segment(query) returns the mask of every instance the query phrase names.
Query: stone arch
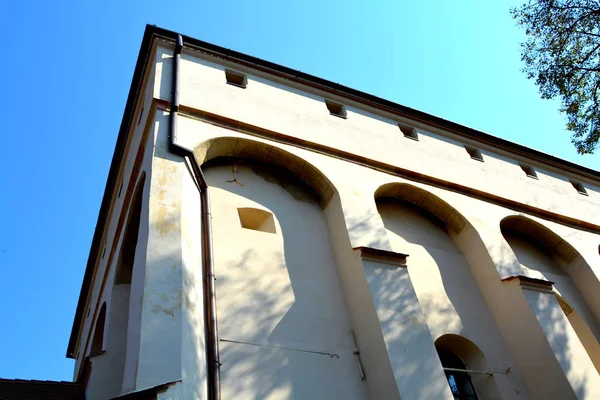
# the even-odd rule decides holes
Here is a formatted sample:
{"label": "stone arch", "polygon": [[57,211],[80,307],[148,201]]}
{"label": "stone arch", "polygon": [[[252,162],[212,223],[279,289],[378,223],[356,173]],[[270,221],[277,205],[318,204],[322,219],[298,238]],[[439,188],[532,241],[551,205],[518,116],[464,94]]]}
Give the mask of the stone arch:
{"label": "stone arch", "polygon": [[[435,341],[435,346],[439,353],[444,350],[450,352],[460,359],[467,370],[478,372],[465,372],[470,378],[479,399],[500,399],[502,398],[494,377],[499,373],[506,373],[503,371],[493,371],[492,367],[479,347],[474,343],[468,339],[460,335],[452,334],[444,334]],[[448,377],[455,371],[445,370]]]}
{"label": "stone arch", "polygon": [[[332,398],[364,399],[365,385],[357,379],[350,328],[350,313],[347,307],[335,257],[326,212],[339,206],[333,199],[335,191],[330,181],[312,165],[299,157],[269,144],[246,139],[225,137],[210,140],[194,149],[210,190],[216,289],[216,297],[223,397],[265,398],[269,397]],[[304,383],[308,380],[315,383],[307,387]]]}
{"label": "stone arch", "polygon": [[567,266],[573,262],[580,255],[571,245],[558,235],[543,225],[527,217],[514,215],[506,217],[500,222],[500,227],[503,234],[508,233],[515,234],[528,241],[532,244],[550,253],[561,261],[563,266]]}
{"label": "stone arch", "polygon": [[[485,290],[483,283],[490,281],[499,281],[499,273],[478,231],[454,206],[427,190],[408,183],[396,183],[383,184],[375,192],[374,196],[376,203],[381,201],[390,200],[410,205],[415,210],[443,229],[469,262],[472,272],[481,288]],[[476,259],[477,263],[470,261]]]}
{"label": "stone arch", "polygon": [[589,265],[575,248],[557,234],[540,223],[523,216],[510,216],[503,219],[499,225],[503,236],[511,248],[523,271],[523,275],[533,275],[537,278],[545,279],[553,283],[553,290],[561,307],[597,369],[600,364],[600,348],[598,344],[600,337],[600,282]]}
{"label": "stone arch", "polygon": [[[569,277],[589,307],[597,323],[600,319],[600,282],[590,266],[576,249],[560,236],[542,224],[524,216],[507,216],[500,222],[501,233],[515,252],[515,242],[520,240],[526,242],[543,255],[552,260],[561,273]],[[561,291],[559,277],[548,278],[552,272],[541,272],[543,276],[555,284],[555,288],[566,300],[576,308],[580,307],[577,302]],[[600,339],[600,326],[599,331],[594,334]],[[519,259],[518,248],[514,255]],[[532,269],[526,267],[525,271]]]}
{"label": "stone arch", "polygon": [[[374,192],[375,201],[378,206],[383,202],[390,202],[406,208],[409,212],[419,214],[426,220],[430,221],[447,234],[449,239],[464,256],[467,260],[472,274],[481,290],[485,290],[485,285],[491,281],[499,281],[499,274],[480,235],[472,224],[453,206],[436,195],[427,190],[408,183],[396,183],[383,184]],[[402,252],[400,248],[393,251]],[[408,262],[410,266],[411,261],[410,256]]]}
{"label": "stone arch", "polygon": [[467,225],[466,219],[453,207],[437,196],[425,190],[413,185],[405,183],[389,183],[379,187],[375,193],[375,199],[384,198],[394,198],[412,203],[436,218],[441,222],[452,232],[457,235],[461,233]]}
{"label": "stone arch", "polygon": [[[486,357],[471,357],[467,363],[473,369],[492,371],[517,370],[513,357],[504,339],[505,327],[500,327],[498,321],[505,311],[495,300],[501,284],[499,273],[487,247],[476,228],[455,207],[431,192],[407,183],[390,183],[380,187],[375,193],[376,205],[381,216],[393,251],[408,254],[407,264],[411,280],[433,339],[441,337],[440,343],[450,346],[461,355],[466,356],[459,350],[471,349],[473,355],[486,353]],[[502,374],[483,375],[474,377],[477,381],[480,398],[514,398],[515,383]],[[523,386],[518,373],[513,377]]]}
{"label": "stone arch", "polygon": [[285,169],[300,179],[313,189],[319,197],[320,202],[323,209],[327,206],[336,191],[334,186],[328,178],[319,170],[314,166],[300,157],[270,144],[244,138],[230,137],[220,137],[207,140],[196,147],[194,151],[200,165],[221,157],[229,157],[235,159],[250,159],[268,164]]}

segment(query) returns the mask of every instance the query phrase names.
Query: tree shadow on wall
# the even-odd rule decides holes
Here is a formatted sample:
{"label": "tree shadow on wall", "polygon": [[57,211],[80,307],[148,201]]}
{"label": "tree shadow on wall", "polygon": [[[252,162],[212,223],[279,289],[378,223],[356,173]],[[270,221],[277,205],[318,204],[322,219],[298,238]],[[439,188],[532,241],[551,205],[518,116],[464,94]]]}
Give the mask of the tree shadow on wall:
{"label": "tree shadow on wall", "polygon": [[[353,346],[349,333],[349,318],[331,247],[327,223],[314,191],[289,173],[263,164],[247,161],[237,167],[236,178],[241,185],[231,181],[232,164],[215,159],[204,169],[210,186],[259,204],[273,213],[279,224],[281,241],[277,245],[267,246],[261,243],[273,243],[272,237],[263,236],[271,233],[240,231],[254,236],[257,246],[241,242],[234,235],[214,239],[228,241],[231,247],[245,248],[244,253],[225,264],[215,264],[218,285],[217,300],[223,311],[219,317],[221,357],[224,392],[235,393],[237,397],[262,399],[271,397],[298,398],[364,398],[364,389],[360,380],[352,351]],[[269,271],[277,275],[257,274],[253,269],[260,270],[261,263],[270,263]],[[225,293],[244,293],[239,299],[229,302]],[[217,216],[213,216],[213,226],[220,224]],[[233,206],[227,212],[238,213]]]}
{"label": "tree shadow on wall", "polygon": [[[413,360],[409,362],[401,357],[394,357],[395,354],[402,356],[408,351],[407,347],[422,341],[423,327],[429,331],[421,307],[422,303],[426,302],[428,307],[435,308],[441,317],[449,315],[450,310],[447,305],[432,296],[422,297],[416,302],[412,284],[408,274],[394,273],[404,267],[378,265],[380,266],[369,273],[369,284],[374,302],[377,306],[377,312],[386,343],[390,361],[396,377],[406,382],[414,378],[420,380],[424,377],[432,376],[431,371],[441,368],[440,362],[433,351],[427,355],[409,355],[408,359]],[[414,398],[425,399],[441,398],[446,395],[448,389],[445,380],[431,379],[428,385],[412,388],[411,394]],[[446,318],[443,324],[452,324],[453,320]],[[403,318],[399,321],[398,314],[403,314]]]}
{"label": "tree shadow on wall", "polygon": [[[378,207],[387,230],[403,240],[393,240],[399,250],[404,244],[409,254],[409,271],[412,271],[415,287],[419,294],[419,301],[431,325],[430,330],[435,338],[440,335],[450,333],[463,336],[479,346],[494,343],[489,348],[481,347],[484,357],[491,361],[484,364],[497,366],[498,370],[504,370],[512,364],[503,353],[505,348],[500,332],[479,288],[466,257],[457,246],[443,221],[420,207],[406,201],[387,199],[378,200]],[[485,382],[485,397],[498,398],[500,383],[505,376],[495,375]],[[478,268],[492,268],[495,270],[483,273],[484,279],[499,280],[494,265],[478,265]],[[479,238],[469,237],[468,246],[484,246]],[[522,384],[505,383],[514,389],[522,390]],[[479,366],[471,365],[471,369],[490,369]],[[439,361],[436,357],[435,364],[439,367]]]}
{"label": "tree shadow on wall", "polygon": [[390,250],[390,244],[384,229],[382,231],[383,225],[381,217],[378,213],[373,214],[366,211],[360,215],[347,214],[355,210],[351,209],[344,212],[345,221],[347,224],[347,230],[355,236],[360,237],[360,245],[362,246],[374,248],[382,250]]}
{"label": "tree shadow on wall", "polygon": [[[550,355],[556,359],[562,368],[562,372],[558,372],[559,375],[552,378],[555,382],[562,381],[563,387],[570,384],[566,381],[566,377],[576,371],[568,347],[568,339],[566,333],[569,323],[561,309],[551,306],[551,302],[557,301],[552,294],[539,296],[535,305],[530,305],[526,299],[526,288],[517,288],[517,297],[507,285],[511,283],[501,281],[498,270],[505,276],[514,276],[523,274],[521,266],[511,247],[506,243],[494,243],[488,250],[477,232],[470,232],[468,250],[477,249],[485,258],[479,258],[476,265],[470,265],[471,268],[486,268],[485,276],[490,283],[486,290],[497,292],[496,301],[509,298],[513,304],[504,304],[503,307],[511,307],[516,305],[525,309],[520,313],[511,313],[511,321],[515,318],[525,318],[522,323],[529,327],[523,329],[534,329],[530,333],[526,334],[517,329],[512,331],[512,335],[521,335],[519,341],[524,340],[528,342],[526,351],[532,354],[526,356],[536,359]],[[571,387],[578,398],[585,398],[586,392],[586,378],[582,377]],[[460,296],[460,288],[452,287],[446,287],[449,298],[457,305],[457,310],[465,310],[459,301],[453,301]],[[536,313],[538,318],[552,328],[545,333],[536,318]],[[512,377],[523,383],[517,385],[521,391],[525,384],[524,379]],[[537,385],[548,385],[542,381],[537,381]],[[535,376],[539,372],[531,371]],[[544,379],[550,379],[547,375]],[[534,312],[537,307],[538,313]]]}

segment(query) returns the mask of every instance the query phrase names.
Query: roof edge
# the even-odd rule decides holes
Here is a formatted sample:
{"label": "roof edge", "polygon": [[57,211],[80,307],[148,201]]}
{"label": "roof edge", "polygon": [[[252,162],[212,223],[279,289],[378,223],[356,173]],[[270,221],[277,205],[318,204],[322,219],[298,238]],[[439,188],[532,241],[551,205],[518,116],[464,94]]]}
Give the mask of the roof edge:
{"label": "roof edge", "polygon": [[[409,119],[476,141],[561,169],[576,174],[585,176],[600,183],[600,171],[595,170],[526,146],[435,116],[373,95],[296,70],[206,42],[182,34],[186,47],[195,49],[217,57],[229,59],[234,62],[297,82],[338,96],[345,97],[357,102]],[[152,34],[174,42],[180,33],[149,25],[147,28]]]}
{"label": "roof edge", "polygon": [[89,289],[93,274],[109,212],[111,207],[111,201],[114,196],[115,186],[119,172],[135,107],[147,65],[147,59],[151,52],[155,31],[153,26],[146,25],[136,64],[121,123],[107,179],[101,204],[83,279],[66,353],[66,358],[75,358],[74,349],[79,335],[85,307],[89,293]]}

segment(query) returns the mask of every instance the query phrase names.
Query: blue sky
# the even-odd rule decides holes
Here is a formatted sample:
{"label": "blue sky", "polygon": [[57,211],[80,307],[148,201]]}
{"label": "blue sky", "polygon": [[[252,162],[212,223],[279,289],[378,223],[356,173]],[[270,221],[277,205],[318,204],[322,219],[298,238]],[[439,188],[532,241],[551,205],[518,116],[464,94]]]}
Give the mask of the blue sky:
{"label": "blue sky", "polygon": [[556,101],[540,100],[535,84],[522,74],[518,42],[524,38],[509,15],[509,8],[522,1],[421,1],[387,0],[363,1],[320,0],[286,1],[95,1],[24,1],[4,3],[0,18],[0,29],[5,56],[0,64],[3,149],[0,158],[0,179],[4,188],[0,196],[0,378],[71,380],[73,364],[65,355],[73,317],[115,142],[145,24],[153,24],[319,76],[596,169],[600,168],[598,155],[578,156],[572,146]]}

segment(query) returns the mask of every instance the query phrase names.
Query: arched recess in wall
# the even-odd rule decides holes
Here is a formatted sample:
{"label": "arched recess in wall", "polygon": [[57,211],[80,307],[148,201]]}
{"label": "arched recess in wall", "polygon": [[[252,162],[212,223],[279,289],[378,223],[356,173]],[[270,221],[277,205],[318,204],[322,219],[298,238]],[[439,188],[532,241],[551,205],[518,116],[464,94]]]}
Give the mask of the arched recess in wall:
{"label": "arched recess in wall", "polygon": [[324,211],[334,194],[334,186],[318,169],[299,157],[269,144],[236,138],[217,138],[201,145],[196,151],[210,189],[220,354],[223,398],[329,398],[366,399],[364,383],[360,379],[354,359],[349,317],[339,278]]}
{"label": "arched recess in wall", "polygon": [[126,224],[117,262],[117,268],[115,276],[115,284],[131,284],[133,269],[135,258],[135,254],[139,233],[139,229],[143,197],[142,196],[146,175],[143,171],[136,185],[133,197],[131,201]]}
{"label": "arched recess in wall", "polygon": [[104,349],[104,338],[106,315],[106,304],[105,301],[102,305],[95,324],[94,332],[92,340],[90,352],[90,356],[98,355],[101,354]]}
{"label": "arched recess in wall", "polygon": [[435,345],[450,386],[455,398],[468,400],[485,399],[502,399],[491,375],[504,372],[500,371],[494,371],[481,350],[471,341],[459,335],[447,334],[440,337],[435,341]]}
{"label": "arched recess in wall", "polygon": [[[488,286],[500,283],[499,275],[478,233],[462,214],[445,201],[432,193],[408,183],[392,183],[381,186],[375,193],[375,201],[393,251],[408,254],[407,264],[411,281],[432,335],[437,344],[451,350],[461,358],[468,368],[491,371],[493,366],[498,370],[504,370],[513,364],[496,323],[482,293]],[[489,376],[484,374],[485,379],[471,378],[480,399],[500,399],[500,393],[514,392],[514,384],[507,380],[504,375],[493,374]],[[402,289],[397,282],[388,280],[383,286],[371,289],[381,293],[400,293]],[[403,305],[396,300],[397,296],[390,295],[377,298],[390,298],[389,303],[377,305],[390,313]]]}
{"label": "arched recess in wall", "polygon": [[500,226],[502,234],[512,249],[519,262],[524,270],[524,274],[541,274],[543,278],[554,283],[554,290],[560,305],[598,371],[600,372],[600,326],[598,318],[600,314],[600,283],[590,267],[579,253],[566,241],[548,228],[537,222],[522,216],[509,216],[502,220]]}
{"label": "arched recess in wall", "polygon": [[121,390],[127,352],[127,340],[130,315],[132,278],[134,273],[135,258],[138,241],[143,199],[143,192],[146,175],[143,171],[136,184],[129,206],[118,255],[111,295],[109,319],[109,342],[111,354],[111,374],[118,389]]}
{"label": "arched recess in wall", "polygon": [[242,161],[246,159],[284,169],[298,178],[310,187],[316,194],[322,207],[325,208],[335,193],[335,189],[332,183],[324,174],[311,164],[297,156],[272,145],[247,139],[231,137],[222,137],[208,140],[195,148],[194,152],[199,162],[203,164],[217,158],[225,158]]}

